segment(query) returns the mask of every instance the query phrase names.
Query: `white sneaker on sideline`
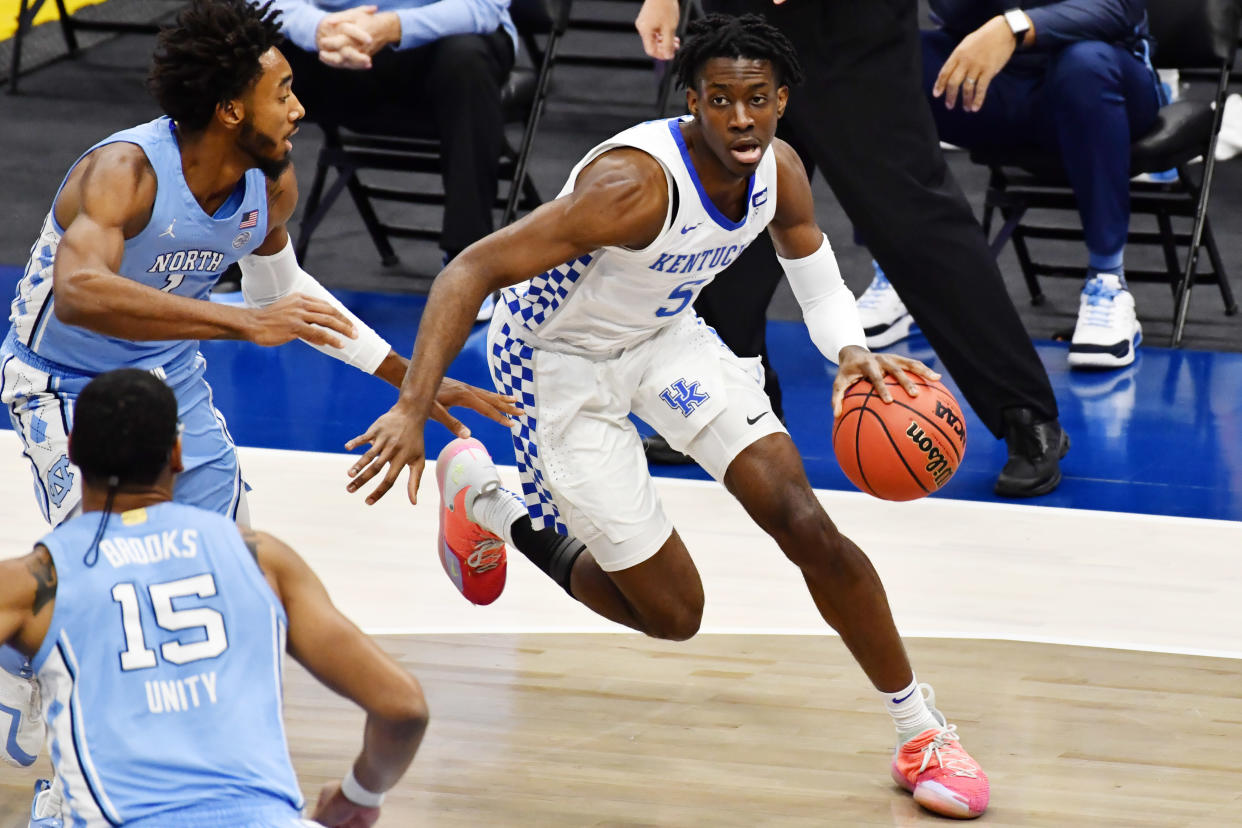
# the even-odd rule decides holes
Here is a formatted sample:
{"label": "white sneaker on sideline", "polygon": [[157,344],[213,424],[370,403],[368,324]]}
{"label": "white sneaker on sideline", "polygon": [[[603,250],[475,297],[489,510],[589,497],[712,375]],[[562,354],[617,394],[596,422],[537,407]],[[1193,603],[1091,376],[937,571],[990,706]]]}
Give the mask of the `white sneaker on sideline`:
{"label": "white sneaker on sideline", "polygon": [[1101,274],[1088,280],[1081,294],[1079,312],[1069,351],[1068,362],[1073,367],[1104,368],[1118,368],[1131,364],[1135,358],[1135,350],[1141,341],[1141,326],[1136,317],[1134,299],[1117,274]]}
{"label": "white sneaker on sideline", "polygon": [[41,716],[41,695],[37,681],[30,677],[16,675],[0,668],[0,734],[9,734],[0,743],[0,757],[5,763],[20,767],[28,767],[35,762],[44,739],[45,731]]}
{"label": "white sneaker on sideline", "polygon": [[1226,99],[1222,116],[1222,123],[1215,152],[1215,157],[1219,162],[1231,159],[1242,152],[1242,96],[1237,93],[1231,93]]}
{"label": "white sneaker on sideline", "polygon": [[882,348],[907,338],[916,327],[904,304],[878,264],[873,261],[875,275],[872,282],[857,300],[857,307],[866,338],[866,343],[869,349]]}

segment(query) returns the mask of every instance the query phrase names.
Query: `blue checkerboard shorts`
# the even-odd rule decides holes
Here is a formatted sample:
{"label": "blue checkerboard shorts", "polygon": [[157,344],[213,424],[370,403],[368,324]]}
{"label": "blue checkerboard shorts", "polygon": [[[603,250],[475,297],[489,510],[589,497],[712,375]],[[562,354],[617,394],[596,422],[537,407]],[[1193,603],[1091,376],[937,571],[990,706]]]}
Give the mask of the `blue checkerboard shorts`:
{"label": "blue checkerboard shorts", "polygon": [[690,311],[630,349],[604,356],[569,353],[531,345],[532,337],[501,304],[489,330],[487,356],[497,391],[515,396],[524,411],[511,428],[522,493],[535,528],[553,528],[581,539],[606,572],[630,568],[654,556],[673,531],[647,467],[639,433],[629,415],[634,413],[666,438],[673,448],[688,453],[717,480],[722,480],[732,460],[755,441],[774,433],[786,433],[763,390],[763,371],[758,358],[737,358],[699,318]]}

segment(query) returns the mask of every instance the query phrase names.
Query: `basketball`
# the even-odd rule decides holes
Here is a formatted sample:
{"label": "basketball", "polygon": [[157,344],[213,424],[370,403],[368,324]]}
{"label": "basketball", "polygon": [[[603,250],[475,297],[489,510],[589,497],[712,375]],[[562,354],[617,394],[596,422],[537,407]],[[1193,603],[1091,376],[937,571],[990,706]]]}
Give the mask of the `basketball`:
{"label": "basketball", "polygon": [[884,500],[905,501],[921,498],[941,488],[954,474],[964,456],[966,437],[965,422],[956,399],[943,384],[907,373],[921,391],[917,397],[911,397],[892,376],[885,375],[885,382],[894,399],[891,404],[884,403],[868,380],[859,380],[845,391],[842,413],[833,428],[834,451],[842,469],[851,482],[862,491]]}

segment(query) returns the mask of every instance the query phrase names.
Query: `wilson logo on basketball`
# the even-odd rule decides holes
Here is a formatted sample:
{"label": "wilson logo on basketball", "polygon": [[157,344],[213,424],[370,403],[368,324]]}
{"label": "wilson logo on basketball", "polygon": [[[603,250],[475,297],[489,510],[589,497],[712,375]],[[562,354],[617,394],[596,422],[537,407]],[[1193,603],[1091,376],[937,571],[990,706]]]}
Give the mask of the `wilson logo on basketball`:
{"label": "wilson logo on basketball", "polygon": [[960,417],[948,406],[938,400],[935,403],[935,416],[945,422],[953,431],[957,436],[960,444],[965,442],[965,427]]}
{"label": "wilson logo on basketball", "polygon": [[916,422],[911,421],[906,433],[914,445],[925,455],[927,462],[924,468],[932,477],[937,487],[941,486],[954,474],[954,469],[949,463],[949,459],[934,445],[933,441]]}
{"label": "wilson logo on basketball", "polygon": [[914,380],[921,393],[910,395],[894,377],[884,381],[894,400],[887,404],[881,400],[877,388],[864,378],[847,387],[841,402],[841,412],[833,427],[833,450],[846,477],[862,491],[886,500],[907,501],[926,496],[941,489],[961,466],[966,446],[966,422],[959,405],[947,388],[935,381]]}

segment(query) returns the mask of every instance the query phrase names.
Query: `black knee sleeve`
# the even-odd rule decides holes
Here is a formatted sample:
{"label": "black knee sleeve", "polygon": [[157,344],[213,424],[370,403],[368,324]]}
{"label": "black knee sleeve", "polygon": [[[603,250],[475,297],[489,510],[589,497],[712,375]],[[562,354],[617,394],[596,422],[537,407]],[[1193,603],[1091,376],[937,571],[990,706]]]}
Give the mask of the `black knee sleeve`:
{"label": "black knee sleeve", "polygon": [[570,582],[573,566],[580,554],[586,550],[585,544],[575,538],[561,535],[553,529],[535,529],[528,516],[524,516],[511,524],[512,535],[516,548],[572,596]]}

